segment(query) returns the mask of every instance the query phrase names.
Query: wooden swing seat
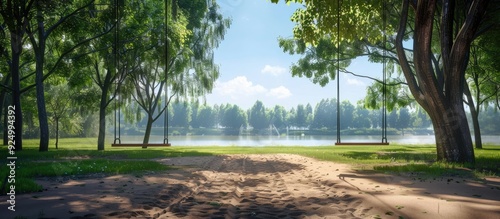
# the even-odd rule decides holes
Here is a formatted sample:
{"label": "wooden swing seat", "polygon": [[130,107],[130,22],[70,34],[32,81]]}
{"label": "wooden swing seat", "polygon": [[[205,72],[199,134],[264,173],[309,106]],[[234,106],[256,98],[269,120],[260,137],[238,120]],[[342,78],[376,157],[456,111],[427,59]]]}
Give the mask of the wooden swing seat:
{"label": "wooden swing seat", "polygon": [[341,143],[337,142],[336,141],[335,145],[351,145],[349,146],[357,145],[361,145],[359,146],[364,145],[389,145],[389,142],[339,142]]}
{"label": "wooden swing seat", "polygon": [[144,147],[142,146],[151,147],[169,147],[172,145],[169,143],[150,143],[146,144],[138,143],[114,143],[110,145],[113,147]]}

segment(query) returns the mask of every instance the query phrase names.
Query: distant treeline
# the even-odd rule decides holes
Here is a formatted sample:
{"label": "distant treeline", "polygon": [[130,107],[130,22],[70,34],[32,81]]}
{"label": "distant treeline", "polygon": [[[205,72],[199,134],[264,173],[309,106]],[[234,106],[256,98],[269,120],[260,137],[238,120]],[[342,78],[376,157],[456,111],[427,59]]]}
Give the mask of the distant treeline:
{"label": "distant treeline", "polygon": [[[257,101],[250,109],[243,109],[237,105],[230,104],[212,105],[201,104],[196,102],[192,103],[184,102],[171,103],[168,109],[168,126],[170,135],[184,135],[188,134],[199,135],[246,134],[250,135],[269,134],[272,128],[274,133],[287,133],[291,135],[309,134],[318,135],[328,135],[335,134],[337,127],[337,108],[336,99],[324,99],[314,106],[310,104],[300,104],[288,110],[282,106],[266,107],[261,101]],[[340,105],[340,128],[342,133],[348,135],[378,135],[382,126],[382,111],[378,109],[367,109],[361,104],[354,105],[348,101],[343,101]],[[431,121],[425,111],[418,107],[404,107],[387,113],[387,126],[389,135],[404,134],[426,135],[433,133]],[[146,124],[145,114],[137,110],[134,105],[129,105],[127,109],[123,110],[121,121],[122,133],[142,135]],[[480,120],[483,135],[500,135],[500,117],[498,112],[491,108],[481,113]],[[163,134],[164,120],[164,114],[153,125],[153,134]],[[114,122],[109,122],[108,130],[112,131]]]}

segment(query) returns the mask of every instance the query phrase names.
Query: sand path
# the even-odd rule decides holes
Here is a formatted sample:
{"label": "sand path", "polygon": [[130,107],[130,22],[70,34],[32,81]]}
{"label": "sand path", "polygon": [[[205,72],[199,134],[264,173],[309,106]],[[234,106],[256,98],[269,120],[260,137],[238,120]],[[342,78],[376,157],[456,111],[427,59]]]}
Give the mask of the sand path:
{"label": "sand path", "polygon": [[46,191],[16,196],[16,210],[14,214],[8,211],[6,202],[0,203],[0,218],[14,218],[14,216],[23,216],[27,218],[210,218],[500,218],[500,179],[494,178],[479,182],[460,178],[420,179],[359,171],[355,171],[348,165],[321,161],[296,155],[277,154],[273,155],[241,155],[173,158],[157,159],[161,163],[177,166],[181,168],[162,173],[148,174],[140,176],[126,175],[107,176],[79,179],[41,179],[37,182],[43,185]]}

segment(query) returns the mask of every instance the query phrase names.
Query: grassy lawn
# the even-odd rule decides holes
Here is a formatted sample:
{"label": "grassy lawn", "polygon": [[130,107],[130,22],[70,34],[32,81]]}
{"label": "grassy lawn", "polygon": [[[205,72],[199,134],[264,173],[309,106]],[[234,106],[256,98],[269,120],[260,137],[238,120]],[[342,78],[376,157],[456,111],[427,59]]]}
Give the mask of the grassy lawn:
{"label": "grassy lawn", "polygon": [[[105,151],[97,151],[96,138],[81,138],[79,139],[60,139],[58,151],[52,147],[46,152],[38,152],[37,140],[24,140],[24,146],[23,151],[16,152],[16,193],[38,191],[42,188],[32,180],[36,177],[75,177],[92,174],[138,174],[169,170],[167,166],[148,159],[170,157],[222,155],[227,154],[273,154],[280,153],[295,154],[333,162],[351,164],[357,169],[370,170],[395,173],[410,172],[425,176],[458,175],[480,179],[487,176],[500,176],[500,146],[487,145],[484,149],[476,150],[476,165],[451,164],[435,161],[435,145],[400,145],[378,146],[331,146],[311,147],[295,146],[243,147],[232,146],[228,147],[214,146],[203,146],[156,148],[143,149],[139,147],[135,148],[113,148],[108,145]],[[4,180],[8,173],[7,168],[1,168],[0,173],[1,179],[0,188],[4,187]],[[7,156],[7,147],[0,147],[0,153]],[[6,159],[1,159],[0,164],[4,167],[6,166]]]}

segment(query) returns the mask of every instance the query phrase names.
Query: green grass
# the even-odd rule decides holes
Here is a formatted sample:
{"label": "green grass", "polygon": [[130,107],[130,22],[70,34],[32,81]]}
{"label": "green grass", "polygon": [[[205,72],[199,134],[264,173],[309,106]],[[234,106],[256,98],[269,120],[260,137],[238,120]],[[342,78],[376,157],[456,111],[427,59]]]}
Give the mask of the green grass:
{"label": "green grass", "polygon": [[449,164],[440,162],[436,162],[431,164],[416,164],[412,163],[404,165],[388,165],[374,166],[373,169],[379,171],[385,172],[400,173],[409,173],[423,177],[450,176],[457,176],[472,177],[476,177],[474,172],[453,164]]}
{"label": "green grass", "polygon": [[[37,162],[35,161],[30,161],[20,162],[16,164],[15,183],[16,189],[16,193],[22,193],[39,191],[43,188],[35,183],[33,179],[37,177],[73,177],[99,173],[108,175],[117,174],[124,174],[139,173],[159,171],[164,171],[171,168],[154,161],[142,160],[122,160],[100,159],[86,159],[84,160],[58,160]],[[8,174],[6,167],[0,170],[0,176],[4,179]],[[0,182],[0,189],[4,186],[4,181]]]}
{"label": "green grass", "polygon": [[61,161],[39,162],[27,162],[18,166],[18,173],[15,175],[22,177],[46,177],[65,176],[84,175],[97,173],[112,174],[123,174],[146,171],[160,171],[167,170],[168,167],[157,162],[144,160],[121,160],[99,159],[89,159],[85,160]]}
{"label": "green grass", "polygon": [[[284,153],[301,155],[327,161],[350,164],[356,169],[371,170],[394,173],[410,173],[430,176],[447,175],[459,175],[467,177],[480,178],[488,176],[500,176],[500,146],[487,145],[483,149],[475,150],[476,158],[476,164],[452,164],[440,162],[436,162],[436,150],[434,145],[400,145],[378,146],[332,146],[310,147],[296,146],[292,147],[286,146],[253,147],[221,146],[202,146],[155,148],[143,149],[139,147],[133,148],[113,148],[107,143],[105,151],[97,151],[96,138],[80,138],[78,139],[60,139],[60,145],[58,151],[51,146],[48,152],[38,152],[38,140],[25,140],[23,151],[16,152],[17,159],[16,164],[16,190],[23,192],[37,191],[41,189],[32,179],[36,177],[77,176],[99,173],[106,174],[118,174],[141,173],[151,171],[165,171],[169,168],[149,159],[158,158],[192,156],[205,156],[231,154],[269,154]],[[0,168],[0,178],[5,179],[8,173],[6,168]],[[0,147],[0,153],[7,155],[7,147]],[[5,160],[0,160],[0,165],[5,166]],[[3,188],[3,180],[0,183],[0,188]]]}

